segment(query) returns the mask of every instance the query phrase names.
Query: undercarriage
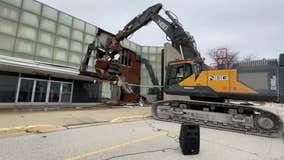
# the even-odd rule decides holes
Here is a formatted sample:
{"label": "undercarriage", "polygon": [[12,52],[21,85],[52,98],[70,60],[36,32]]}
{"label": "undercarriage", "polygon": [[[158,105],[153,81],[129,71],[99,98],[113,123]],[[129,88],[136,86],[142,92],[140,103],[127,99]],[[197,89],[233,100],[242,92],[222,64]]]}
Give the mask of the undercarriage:
{"label": "undercarriage", "polygon": [[183,122],[198,124],[201,126],[217,129],[237,132],[254,135],[268,137],[280,137],[283,133],[283,122],[280,117],[273,113],[268,111],[251,106],[240,104],[227,103],[213,102],[200,101],[192,100],[188,101],[174,100],[170,100],[168,101],[161,101],[155,102],[152,106],[152,113],[154,118],[158,120],[168,121],[180,123],[185,123]]}

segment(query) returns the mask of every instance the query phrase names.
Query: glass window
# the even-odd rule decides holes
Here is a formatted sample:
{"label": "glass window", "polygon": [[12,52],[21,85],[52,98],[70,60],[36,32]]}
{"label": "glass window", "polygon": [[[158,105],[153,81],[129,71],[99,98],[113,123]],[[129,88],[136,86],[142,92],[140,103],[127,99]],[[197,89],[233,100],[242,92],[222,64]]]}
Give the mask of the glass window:
{"label": "glass window", "polygon": [[142,52],[147,53],[149,52],[149,47],[142,47]]}
{"label": "glass window", "polygon": [[46,45],[38,44],[37,43],[36,54],[38,56],[43,57],[51,59],[52,58],[53,48]]}
{"label": "glass window", "polygon": [[124,54],[124,63],[122,64],[127,65],[128,61],[128,57],[127,54]]}
{"label": "glass window", "polygon": [[54,41],[54,37],[53,34],[47,32],[41,31],[39,33],[38,41],[45,44],[53,45]]}
{"label": "glass window", "polygon": [[74,18],[73,21],[73,27],[82,31],[84,31],[85,26],[85,22],[82,21],[78,19]]}
{"label": "glass window", "polygon": [[23,7],[24,9],[35,13],[38,14],[40,14],[41,9],[41,5],[40,3],[33,0],[24,0]]}
{"label": "glass window", "polygon": [[72,84],[62,83],[62,91],[61,102],[70,102],[71,98],[71,96]]}
{"label": "glass window", "polygon": [[11,21],[5,20],[0,18],[0,25],[1,23],[0,28],[0,32],[3,33],[15,36],[16,35],[17,25],[16,23]]}
{"label": "glass window", "polygon": [[76,81],[78,80],[74,81],[73,93],[72,100],[73,103],[88,102],[98,102],[100,98],[101,91],[101,82],[97,82],[95,85],[93,82],[81,81]]}
{"label": "glass window", "polygon": [[35,53],[34,52],[35,45],[34,42],[29,41],[20,39],[18,39],[16,40],[16,44],[15,51],[17,52],[31,54]]}
{"label": "glass window", "polygon": [[156,53],[157,52],[157,48],[155,47],[150,47],[149,50],[150,53]]}
{"label": "glass window", "polygon": [[18,36],[22,38],[33,40],[35,41],[36,40],[37,30],[33,28],[22,25],[19,27],[19,29]]}
{"label": "glass window", "polygon": [[57,17],[58,11],[52,8],[45,5],[44,4],[42,12],[42,16],[44,16],[51,19],[56,20],[57,20]]}
{"label": "glass window", "polygon": [[76,53],[71,52],[69,58],[69,62],[77,64],[80,64],[81,60],[81,55]]}
{"label": "glass window", "polygon": [[33,88],[34,80],[21,79],[21,83],[19,93],[18,102],[31,102]]}
{"label": "glass window", "polygon": [[120,42],[120,44],[122,47],[129,48],[125,45],[125,41],[124,40]]}
{"label": "glass window", "polygon": [[142,51],[142,46],[138,45],[135,47],[137,47],[136,50],[137,54],[140,55]]}
{"label": "glass window", "polygon": [[72,51],[76,51],[81,53],[82,51],[82,44],[76,41],[71,41],[71,49]]}
{"label": "glass window", "polygon": [[32,25],[30,26],[38,27],[39,21],[39,19],[37,15],[31,13],[25,12],[23,12],[21,18],[21,22],[25,24]]}
{"label": "glass window", "polygon": [[22,0],[1,0],[12,5],[19,7],[21,6]]}
{"label": "glass window", "polygon": [[56,46],[62,48],[68,49],[69,47],[69,40],[65,38],[61,37],[56,37]]}
{"label": "glass window", "polygon": [[12,19],[13,20],[18,21],[19,14],[19,10],[10,6],[6,5],[5,5],[1,3],[0,8],[0,16],[4,18]]}
{"label": "glass window", "polygon": [[[144,70],[142,73],[143,78],[144,77],[148,77],[149,73],[147,70]],[[146,80],[145,78],[144,80]],[[143,79],[142,78],[142,80],[143,80]]]}
{"label": "glass window", "polygon": [[95,38],[94,36],[87,34],[85,35],[85,39],[84,43],[88,44],[93,42]]}
{"label": "glass window", "polygon": [[[89,45],[84,45],[83,52],[84,55],[87,51],[88,47],[88,46]],[[90,54],[93,55],[95,53]]]}
{"label": "glass window", "polygon": [[68,51],[61,49],[55,48],[54,55],[54,59],[62,61],[66,61],[67,62],[68,55]]}
{"label": "glass window", "polygon": [[136,51],[136,47],[137,45],[136,44],[132,42],[131,44],[130,42],[130,49],[134,51]]}
{"label": "glass window", "polygon": [[92,35],[96,35],[97,30],[96,26],[90,24],[86,24],[86,32]]}
{"label": "glass window", "polygon": [[195,64],[193,67],[193,70],[194,74],[199,75],[201,71],[201,66],[199,64]]}
{"label": "glass window", "polygon": [[146,88],[141,88],[140,93],[142,95],[147,95],[148,91],[148,89]]}
{"label": "glass window", "polygon": [[83,41],[83,33],[77,30],[73,30],[72,33],[72,39],[80,41]]}
{"label": "glass window", "polygon": [[41,81],[37,80],[36,83],[35,93],[34,102],[45,102],[46,98],[47,90],[47,86],[48,82],[46,81]]}
{"label": "glass window", "polygon": [[168,81],[169,83],[167,84],[172,84],[176,83],[176,79],[175,81],[177,73],[177,67],[178,66],[174,65],[169,67],[168,68],[167,72],[168,71],[167,75],[168,73]]}
{"label": "glass window", "polygon": [[16,93],[17,89],[18,79],[18,74],[9,74],[4,72],[0,72],[0,101],[1,103],[6,102],[14,102],[15,100]]}
{"label": "glass window", "polygon": [[160,63],[157,63],[155,67],[158,73],[161,73],[161,69],[162,67]]}
{"label": "glass window", "polygon": [[161,55],[156,55],[156,62],[160,64],[161,65],[162,58]]}
{"label": "glass window", "polygon": [[49,98],[49,102],[59,102],[60,90],[60,83],[58,82],[51,82],[50,89]]}
{"label": "glass window", "polygon": [[71,28],[68,27],[64,25],[58,25],[57,34],[60,35],[68,37],[70,37],[70,34]]}
{"label": "glass window", "polygon": [[128,40],[125,40],[124,43],[126,47],[126,48],[130,48],[131,46],[131,44],[132,42]]}
{"label": "glass window", "polygon": [[66,25],[71,26],[72,24],[72,17],[64,13],[60,12],[59,17],[59,22],[60,22]]}
{"label": "glass window", "polygon": [[131,66],[132,66],[132,61],[131,56],[128,60],[128,65]]}
{"label": "glass window", "polygon": [[158,47],[160,48],[157,48],[157,53],[162,53],[163,48],[162,47]]}
{"label": "glass window", "polygon": [[120,64],[124,64],[124,58],[125,60],[124,56],[125,58],[124,54],[122,54],[119,59]]}
{"label": "glass window", "polygon": [[153,54],[149,54],[150,56],[149,55],[149,60],[152,62],[156,62],[157,56]]}
{"label": "glass window", "polygon": [[0,45],[0,49],[9,50],[9,51],[13,51],[13,50],[15,39],[14,37],[4,35],[0,34],[0,43],[1,41]]}
{"label": "glass window", "polygon": [[42,18],[40,26],[40,28],[54,33],[55,31],[56,25],[54,21]]}
{"label": "glass window", "polygon": [[1,50],[0,48],[0,55],[11,56],[12,56],[12,52],[11,51]]}
{"label": "glass window", "polygon": [[176,84],[187,77],[191,75],[192,75],[192,69],[190,64],[184,64],[186,65],[181,64],[179,65],[173,65],[169,67],[168,68],[167,70],[168,80],[167,84],[170,85]]}

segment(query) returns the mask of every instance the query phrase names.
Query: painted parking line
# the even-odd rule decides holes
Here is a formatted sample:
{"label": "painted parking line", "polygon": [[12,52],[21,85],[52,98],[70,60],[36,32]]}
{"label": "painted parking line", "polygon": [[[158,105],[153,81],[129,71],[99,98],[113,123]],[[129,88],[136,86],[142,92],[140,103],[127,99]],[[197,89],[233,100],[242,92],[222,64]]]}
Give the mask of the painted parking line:
{"label": "painted parking line", "polygon": [[93,156],[107,152],[124,147],[129,145],[138,143],[151,140],[152,139],[168,134],[164,132],[160,133],[159,133],[152,135],[133,140],[127,141],[123,143],[118,144],[106,147],[100,149],[85,153],[81,154],[77,156],[71,157],[64,160],[80,160],[88,157]]}

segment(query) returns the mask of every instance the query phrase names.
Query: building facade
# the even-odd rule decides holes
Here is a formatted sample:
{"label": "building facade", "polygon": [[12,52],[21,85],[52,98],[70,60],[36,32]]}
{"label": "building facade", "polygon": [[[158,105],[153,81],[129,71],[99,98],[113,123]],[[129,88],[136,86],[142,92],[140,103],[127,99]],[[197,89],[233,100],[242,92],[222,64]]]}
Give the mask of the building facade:
{"label": "building facade", "polygon": [[[0,99],[0,103],[5,105],[10,104],[15,105],[33,104],[37,105],[44,104],[62,104],[85,103],[94,103],[99,102],[104,98],[110,98],[111,94],[109,81],[102,81],[93,84],[93,78],[80,75],[78,70],[82,58],[86,52],[88,44],[95,40],[104,41],[104,36],[98,35],[98,31],[111,35],[111,34],[96,26],[39,2],[32,0],[0,0]],[[140,92],[141,95],[145,96],[151,101],[158,99],[159,97],[157,92],[151,92],[151,85],[161,85],[162,81],[162,47],[142,46],[125,39],[121,44],[125,49],[120,62],[125,65],[126,78],[129,83],[138,86],[142,86],[135,92]],[[95,72],[95,67],[96,59],[94,54],[91,58],[88,68],[89,71]],[[132,75],[134,70],[136,75]]]}

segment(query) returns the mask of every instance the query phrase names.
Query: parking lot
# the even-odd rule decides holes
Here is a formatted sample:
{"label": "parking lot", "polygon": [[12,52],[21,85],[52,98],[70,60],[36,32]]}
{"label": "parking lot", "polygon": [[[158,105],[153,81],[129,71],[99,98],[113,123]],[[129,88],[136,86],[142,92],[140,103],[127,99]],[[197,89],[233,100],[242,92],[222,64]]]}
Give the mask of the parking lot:
{"label": "parking lot", "polygon": [[217,130],[201,128],[201,147],[199,155],[189,156],[182,155],[176,138],[179,132],[179,125],[174,123],[162,122],[150,119],[144,119],[139,121],[116,123],[112,123],[83,127],[74,128],[55,132],[39,134],[33,134],[21,136],[0,138],[0,159],[6,160],[9,159],[34,160],[38,159],[69,160],[85,159],[89,160],[98,159],[141,159],[170,160],[174,159],[217,160],[227,159],[234,160],[244,159],[251,160],[284,160],[284,139],[278,138],[267,138]]}

